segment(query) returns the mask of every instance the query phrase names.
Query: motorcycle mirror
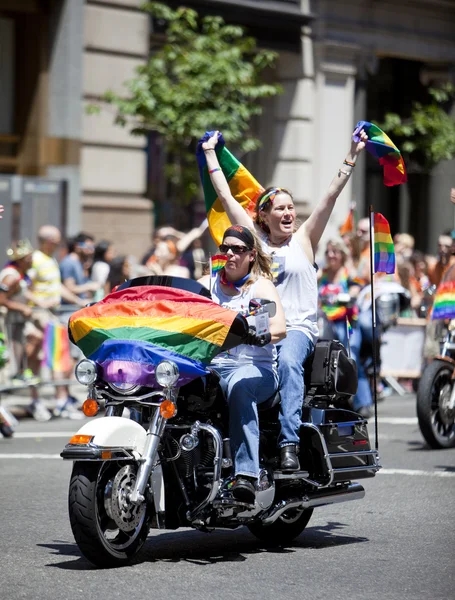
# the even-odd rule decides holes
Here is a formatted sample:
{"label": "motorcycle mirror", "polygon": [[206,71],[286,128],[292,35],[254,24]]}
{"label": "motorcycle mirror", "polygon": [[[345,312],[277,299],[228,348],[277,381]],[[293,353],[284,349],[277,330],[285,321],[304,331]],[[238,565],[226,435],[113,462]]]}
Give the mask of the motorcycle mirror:
{"label": "motorcycle mirror", "polygon": [[251,312],[261,308],[268,313],[269,317],[274,317],[276,313],[276,303],[273,301],[262,299],[256,298],[250,299],[249,307],[249,311]]}

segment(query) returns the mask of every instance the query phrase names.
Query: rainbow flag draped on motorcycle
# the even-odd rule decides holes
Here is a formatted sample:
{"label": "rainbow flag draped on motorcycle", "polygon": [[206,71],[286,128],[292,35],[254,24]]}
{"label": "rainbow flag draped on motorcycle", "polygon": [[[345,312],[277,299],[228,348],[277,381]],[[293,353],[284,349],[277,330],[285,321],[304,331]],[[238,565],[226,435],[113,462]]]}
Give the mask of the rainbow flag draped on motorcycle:
{"label": "rainbow flag draped on motorcycle", "polygon": [[143,285],[115,291],[99,302],[74,313],[69,322],[69,328],[72,339],[86,357],[96,362],[102,371],[104,381],[115,383],[132,383],[150,386],[155,385],[154,369],[161,360],[171,360],[177,363],[180,373],[180,385],[207,373],[206,365],[219,353],[225,350],[223,346],[237,313],[224,308],[197,294],[185,290],[151,285]]}

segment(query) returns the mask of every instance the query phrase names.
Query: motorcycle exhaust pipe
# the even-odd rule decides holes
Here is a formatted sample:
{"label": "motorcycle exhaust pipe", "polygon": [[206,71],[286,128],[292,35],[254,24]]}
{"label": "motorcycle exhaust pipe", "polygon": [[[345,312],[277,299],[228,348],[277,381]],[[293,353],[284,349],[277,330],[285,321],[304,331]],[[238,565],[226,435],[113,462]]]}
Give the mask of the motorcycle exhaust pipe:
{"label": "motorcycle exhaust pipe", "polygon": [[354,500],[362,499],[365,495],[365,491],[362,485],[357,483],[353,483],[341,489],[326,489],[311,493],[304,497],[299,499],[283,500],[277,505],[272,510],[261,522],[265,525],[272,524],[284,513],[289,510],[294,509],[303,510],[316,507]]}

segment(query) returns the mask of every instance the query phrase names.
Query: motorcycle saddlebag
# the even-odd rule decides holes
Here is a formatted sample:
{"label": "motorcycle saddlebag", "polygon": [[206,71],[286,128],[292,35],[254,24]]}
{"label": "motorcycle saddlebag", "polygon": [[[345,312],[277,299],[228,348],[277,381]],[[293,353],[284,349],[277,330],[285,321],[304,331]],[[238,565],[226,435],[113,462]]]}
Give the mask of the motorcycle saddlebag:
{"label": "motorcycle saddlebag", "polygon": [[357,391],[357,366],[354,360],[348,356],[346,349],[338,340],[319,340],[316,344],[312,359],[309,364],[305,364],[305,379],[309,388],[317,388],[318,392],[328,395],[342,395],[353,396]]}

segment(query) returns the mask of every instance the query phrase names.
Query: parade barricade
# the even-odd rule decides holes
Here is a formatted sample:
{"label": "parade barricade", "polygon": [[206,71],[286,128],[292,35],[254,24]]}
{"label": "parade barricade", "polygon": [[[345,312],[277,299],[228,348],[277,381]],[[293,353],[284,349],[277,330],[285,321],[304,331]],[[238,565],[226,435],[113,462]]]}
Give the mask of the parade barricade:
{"label": "parade barricade", "polygon": [[399,317],[397,321],[396,325],[389,328],[382,336],[381,353],[381,376],[385,378],[404,379],[416,379],[420,378],[422,370],[424,341],[425,339],[426,319],[418,318],[409,318]]}

